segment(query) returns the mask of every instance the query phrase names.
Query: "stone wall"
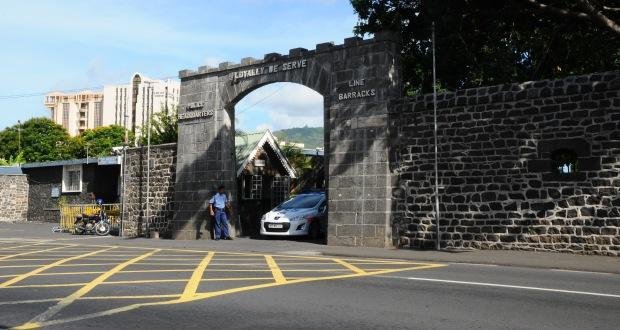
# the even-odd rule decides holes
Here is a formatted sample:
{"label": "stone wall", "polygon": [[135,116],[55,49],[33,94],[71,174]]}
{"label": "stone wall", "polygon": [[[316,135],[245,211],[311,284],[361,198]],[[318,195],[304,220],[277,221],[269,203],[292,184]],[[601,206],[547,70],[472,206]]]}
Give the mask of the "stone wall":
{"label": "stone wall", "polygon": [[176,143],[151,146],[150,189],[149,193],[150,205],[150,222],[146,218],[147,184],[147,147],[127,149],[127,156],[125,162],[125,175],[123,236],[128,237],[148,236],[150,231],[157,231],[164,236],[170,234],[170,222],[173,216],[173,199],[176,168]]}
{"label": "stone wall", "polygon": [[0,175],[0,222],[27,221],[28,202],[28,181],[26,175]]}
{"label": "stone wall", "polygon": [[58,223],[60,220],[60,203],[73,204],[90,204],[94,202],[90,194],[93,193],[99,198],[104,199],[104,203],[114,203],[118,202],[117,185],[120,168],[116,165],[108,166],[100,166],[96,163],[83,164],[82,187],[82,191],[68,193],[62,192],[59,198],[52,196],[52,190],[57,189],[61,190],[62,184],[63,166],[49,166],[27,167],[22,168],[23,173],[28,176],[29,186],[28,220],[32,221],[53,222]]}
{"label": "stone wall", "polygon": [[[620,176],[620,71],[558,79],[488,87],[438,95],[440,207],[441,246],[490,249],[556,250],[591,254],[616,255],[620,254]],[[433,95],[425,95],[395,103],[390,108],[391,133],[392,137],[391,166],[398,179],[393,191],[394,240],[402,247],[430,248],[435,246],[434,193]],[[551,157],[553,151],[562,149],[571,150],[578,159],[578,173],[563,175],[552,172]]]}
{"label": "stone wall", "polygon": [[236,196],[236,175],[234,158],[235,104],[254,90],[271,83],[284,82],[301,84],[323,95],[326,161],[329,187],[328,201],[330,216],[327,244],[383,247],[392,245],[390,197],[392,182],[388,159],[388,105],[391,100],[401,98],[402,93],[399,40],[393,33],[376,33],[373,39],[347,38],[343,44],[325,43],[317,44],[315,49],[293,48],[287,54],[269,53],[258,59],[244,58],[238,63],[223,62],[217,67],[200,67],[196,70],[180,71],[179,134],[175,199],[180,205],[173,222],[175,238],[190,239],[197,237],[197,225],[207,217],[207,200],[218,185],[223,184],[230,188],[231,196]]}

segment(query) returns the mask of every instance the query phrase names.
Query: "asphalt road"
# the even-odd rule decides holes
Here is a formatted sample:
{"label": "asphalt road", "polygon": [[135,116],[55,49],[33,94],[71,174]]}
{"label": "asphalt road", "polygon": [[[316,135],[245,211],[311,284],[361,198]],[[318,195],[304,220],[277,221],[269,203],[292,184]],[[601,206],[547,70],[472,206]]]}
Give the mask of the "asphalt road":
{"label": "asphalt road", "polygon": [[404,328],[426,329],[433,328],[595,329],[617,329],[620,324],[620,276],[616,274],[566,271],[485,265],[418,262],[401,260],[337,258],[278,254],[209,251],[197,248],[186,248],[135,246],[112,239],[88,237],[57,236],[53,239],[15,238],[15,233],[0,231],[0,327],[42,327],[51,329],[116,328],[150,329],[213,328]]}

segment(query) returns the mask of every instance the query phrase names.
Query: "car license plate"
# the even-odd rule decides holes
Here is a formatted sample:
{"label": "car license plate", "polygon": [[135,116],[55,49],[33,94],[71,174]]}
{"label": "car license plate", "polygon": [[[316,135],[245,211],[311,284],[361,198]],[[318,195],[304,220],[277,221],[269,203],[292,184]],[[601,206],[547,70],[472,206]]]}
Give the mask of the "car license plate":
{"label": "car license plate", "polygon": [[278,229],[282,229],[283,228],[283,224],[268,224],[268,228]]}

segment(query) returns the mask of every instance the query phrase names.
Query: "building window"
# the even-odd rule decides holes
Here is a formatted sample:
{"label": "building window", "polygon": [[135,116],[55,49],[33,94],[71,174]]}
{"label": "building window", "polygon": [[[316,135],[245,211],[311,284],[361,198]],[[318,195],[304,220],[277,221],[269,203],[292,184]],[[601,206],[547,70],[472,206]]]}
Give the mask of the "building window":
{"label": "building window", "polygon": [[272,184],[272,206],[278,205],[289,197],[290,177],[286,176],[282,176],[278,177],[274,177]]}
{"label": "building window", "polygon": [[102,102],[95,102],[94,105],[94,127],[98,127],[102,126],[102,114],[103,116],[102,109]]}
{"label": "building window", "polygon": [[553,152],[551,155],[552,172],[553,172],[559,175],[566,176],[573,175],[579,171],[579,164],[577,155],[575,151],[567,149],[561,149]]}
{"label": "building window", "polygon": [[243,199],[262,199],[263,183],[263,179],[262,175],[245,175],[243,183]]}
{"label": "building window", "polygon": [[63,106],[62,121],[62,126],[66,129],[70,128],[69,127],[69,103],[63,103],[62,108]]}
{"label": "building window", "polygon": [[67,193],[76,192],[82,192],[82,165],[66,165],[63,167],[62,188],[63,192]]}

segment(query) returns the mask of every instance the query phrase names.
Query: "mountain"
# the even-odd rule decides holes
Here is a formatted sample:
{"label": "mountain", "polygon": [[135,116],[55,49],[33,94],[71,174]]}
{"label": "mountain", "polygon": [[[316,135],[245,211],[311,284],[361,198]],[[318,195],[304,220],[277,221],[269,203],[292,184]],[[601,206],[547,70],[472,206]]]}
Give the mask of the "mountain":
{"label": "mountain", "polygon": [[306,127],[293,128],[280,130],[273,133],[281,141],[291,142],[298,143],[302,143],[306,146],[304,148],[312,149],[317,148],[322,148],[324,144],[324,131],[323,127]]}

